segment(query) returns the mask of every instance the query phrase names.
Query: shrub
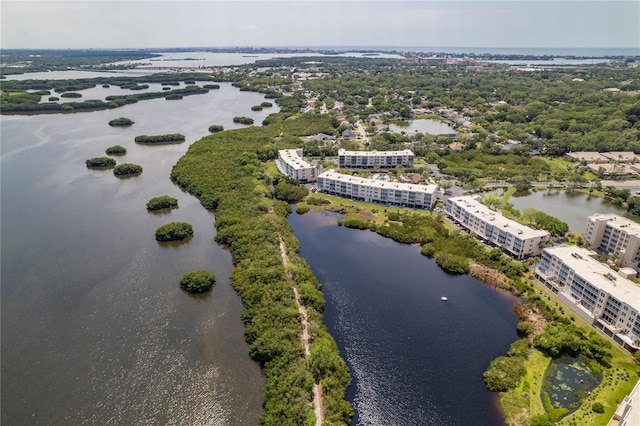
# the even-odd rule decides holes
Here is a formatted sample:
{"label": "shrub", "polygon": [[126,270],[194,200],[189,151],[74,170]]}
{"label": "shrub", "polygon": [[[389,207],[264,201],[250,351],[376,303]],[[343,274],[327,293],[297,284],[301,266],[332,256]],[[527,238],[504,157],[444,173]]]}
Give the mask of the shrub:
{"label": "shrub", "polygon": [[233,118],[233,122],[236,123],[248,125],[250,125],[254,124],[254,120],[251,118],[243,116],[238,116]]}
{"label": "shrub", "polygon": [[89,168],[100,168],[113,167],[116,165],[116,161],[114,159],[107,157],[95,157],[86,160],[86,166]]}
{"label": "shrub", "polygon": [[310,196],[306,201],[308,205],[314,205],[318,206],[323,205],[328,205],[332,203],[328,200],[323,198]]}
{"label": "shrub", "polygon": [[266,101],[260,104],[261,107],[266,108],[271,107],[274,105],[270,102],[266,102]]}
{"label": "shrub", "polygon": [[53,96],[52,96],[48,98],[48,101],[52,102],[60,100],[58,99],[60,98]]}
{"label": "shrub", "polygon": [[60,97],[65,98],[81,98],[82,96],[82,94],[75,92],[67,92],[61,94]]}
{"label": "shrub", "polygon": [[468,273],[470,269],[468,260],[464,257],[456,255],[449,253],[439,253],[436,257],[436,263],[441,267],[446,270],[456,273],[460,274],[464,274]]}
{"label": "shrub", "polygon": [[119,145],[115,145],[110,147],[105,150],[106,154],[111,155],[122,155],[126,154],[127,151],[125,147]]}
{"label": "shrub", "polygon": [[125,117],[120,117],[109,121],[109,126],[116,127],[124,127],[131,126],[135,122],[130,119]]}
{"label": "shrub", "polygon": [[202,87],[206,89],[219,89],[220,87],[220,85],[218,84],[204,84]]}
{"label": "shrub", "polygon": [[136,175],[141,174],[143,170],[141,166],[134,164],[129,163],[125,163],[116,166],[113,171],[114,175],[119,176],[132,175]]}
{"label": "shrub", "polygon": [[516,387],[519,383],[521,378],[526,372],[523,358],[518,356],[512,357],[506,357],[502,356],[493,360],[483,375],[483,379],[488,389],[494,392],[503,392]]}
{"label": "shrub", "polygon": [[181,142],[185,141],[185,135],[177,133],[175,134],[151,135],[140,135],[135,137],[135,143],[168,143]]}
{"label": "shrub", "polygon": [[180,282],[180,287],[184,290],[190,293],[196,294],[200,293],[204,293],[210,290],[215,283],[215,276],[207,271],[201,270],[193,271],[188,273],[183,276]]}
{"label": "shrub", "polygon": [[215,133],[219,132],[224,131],[224,127],[221,125],[211,125],[210,127],[209,125],[208,131],[211,133]]}
{"label": "shrub", "polygon": [[591,407],[591,408],[593,412],[601,414],[605,412],[605,409],[603,404],[599,402],[594,402]]}
{"label": "shrub", "polygon": [[178,206],[178,202],[177,199],[166,195],[158,197],[155,197],[149,200],[146,205],[147,210],[157,210],[170,208],[174,208]]}
{"label": "shrub", "polygon": [[184,240],[189,237],[193,236],[193,230],[192,226],[188,223],[184,222],[171,222],[156,229],[155,233],[155,237],[157,241],[163,242]]}
{"label": "shrub", "polygon": [[263,107],[259,105],[255,105],[251,107],[251,110],[254,111],[262,111],[263,109]]}
{"label": "shrub", "polygon": [[300,206],[296,209],[296,213],[301,215],[306,213],[310,210],[309,207],[304,206]]}
{"label": "shrub", "polygon": [[517,324],[517,333],[521,335],[527,336],[531,334],[532,333],[534,328],[532,323],[528,321],[522,321]]}
{"label": "shrub", "polygon": [[183,99],[183,96],[179,94],[168,94],[170,95],[166,95],[165,98],[167,100],[179,100]]}

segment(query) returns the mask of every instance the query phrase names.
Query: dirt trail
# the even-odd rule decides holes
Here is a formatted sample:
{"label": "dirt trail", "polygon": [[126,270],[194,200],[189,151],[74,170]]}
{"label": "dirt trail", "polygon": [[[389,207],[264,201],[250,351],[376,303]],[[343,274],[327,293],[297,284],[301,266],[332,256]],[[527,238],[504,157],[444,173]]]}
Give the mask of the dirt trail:
{"label": "dirt trail", "polygon": [[[286,250],[285,242],[280,238],[280,249],[283,262],[288,277],[293,283],[292,288],[294,293],[295,299],[301,318],[302,331],[301,338],[304,350],[305,358],[310,357],[309,332],[308,334],[309,320],[308,313],[299,295],[297,284],[288,269],[289,263],[289,259]],[[316,420],[315,425],[317,426],[321,426],[323,421],[322,385],[317,381],[312,388],[314,411]]]}

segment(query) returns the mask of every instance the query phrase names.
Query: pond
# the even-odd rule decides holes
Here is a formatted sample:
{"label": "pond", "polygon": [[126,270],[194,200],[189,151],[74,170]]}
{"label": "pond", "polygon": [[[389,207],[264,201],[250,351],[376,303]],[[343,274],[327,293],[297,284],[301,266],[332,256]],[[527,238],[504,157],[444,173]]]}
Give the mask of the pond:
{"label": "pond", "polygon": [[583,400],[602,382],[602,372],[594,361],[590,362],[579,356],[575,357],[565,355],[560,358],[552,360],[544,374],[541,397],[546,411],[553,419],[558,419],[572,413],[580,407]]}
{"label": "pond", "polygon": [[583,193],[567,191],[553,190],[549,191],[545,190],[539,190],[532,192],[526,192],[521,195],[514,195],[510,197],[509,202],[513,204],[514,208],[520,211],[529,208],[540,210],[567,223],[572,232],[582,233],[586,228],[588,216],[598,213],[614,213],[625,216],[626,212],[624,208],[617,206],[606,200]]}
{"label": "pond", "polygon": [[391,132],[398,133],[405,132],[406,134],[413,133],[423,133],[435,135],[452,135],[457,133],[456,130],[447,124],[441,121],[432,119],[418,119],[409,121],[407,126],[392,124],[388,125]]}

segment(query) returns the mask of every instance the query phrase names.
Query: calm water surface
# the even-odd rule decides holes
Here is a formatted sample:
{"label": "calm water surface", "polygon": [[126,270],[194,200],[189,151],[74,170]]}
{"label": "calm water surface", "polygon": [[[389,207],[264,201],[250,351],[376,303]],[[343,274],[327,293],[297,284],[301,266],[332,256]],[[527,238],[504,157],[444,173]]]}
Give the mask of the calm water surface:
{"label": "calm water surface", "polygon": [[430,119],[418,119],[409,121],[409,126],[400,126],[390,123],[389,128],[391,132],[399,133],[404,132],[408,134],[418,132],[435,135],[446,134],[455,134],[457,131],[445,123],[438,120]]}
{"label": "calm water surface", "polygon": [[553,190],[551,191],[540,190],[523,196],[514,196],[510,197],[509,202],[513,204],[515,208],[521,211],[527,208],[532,208],[543,211],[567,223],[571,231],[579,233],[583,233],[586,228],[588,216],[598,213],[613,213],[625,215],[626,209],[614,205],[608,201],[598,197],[593,197],[583,193]]}
{"label": "calm water surface", "polygon": [[[260,122],[270,111],[252,112],[250,107],[264,100],[261,94],[242,92],[224,83],[221,89],[175,101],[161,99],[144,101],[115,110],[63,115],[1,116],[2,258],[1,317],[2,321],[1,420],[5,425],[132,424],[256,425],[261,409],[264,381],[258,367],[249,359],[240,318],[242,304],[228,282],[232,267],[230,254],[215,243],[214,215],[202,208],[196,199],[170,183],[169,172],[191,143],[205,135],[210,124],[222,124],[228,129],[237,127],[231,117],[244,114]],[[88,170],[83,163],[87,158],[104,155],[105,148],[115,144],[126,146],[128,153],[116,161],[138,163],[145,169],[139,177],[117,179],[110,170]],[[217,275],[217,285],[209,296],[193,297],[181,291],[178,284],[183,273],[203,268]],[[155,242],[154,229],[170,221],[185,221],[193,224],[195,235],[187,244],[165,245]],[[178,145],[142,146],[132,142],[137,134],[185,133],[187,141]],[[168,213],[148,213],[144,204],[152,197],[166,194],[178,198],[180,207]],[[136,123],[127,129],[109,127],[107,121],[120,116],[130,117]]]}
{"label": "calm water surface", "polygon": [[[308,262],[323,286],[326,302],[324,318],[352,372],[353,380],[347,396],[357,409],[353,425],[504,425],[494,394],[487,391],[482,380],[482,374],[492,359],[505,353],[511,343],[517,339],[515,328],[518,320],[513,312],[514,299],[485,286],[471,277],[447,274],[431,260],[420,255],[419,246],[399,244],[368,231],[359,231],[336,226],[336,218],[332,214],[311,212],[301,216],[293,214],[289,220],[301,245],[301,254]],[[441,301],[442,296],[448,296],[448,302]]]}

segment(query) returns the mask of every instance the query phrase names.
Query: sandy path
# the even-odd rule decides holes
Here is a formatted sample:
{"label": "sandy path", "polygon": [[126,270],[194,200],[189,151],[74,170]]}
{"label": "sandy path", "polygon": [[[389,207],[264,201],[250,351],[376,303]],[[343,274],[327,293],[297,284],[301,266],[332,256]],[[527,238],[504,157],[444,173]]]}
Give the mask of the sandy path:
{"label": "sandy path", "polygon": [[[297,284],[288,270],[289,263],[289,259],[286,251],[286,247],[283,240],[280,238],[280,249],[283,262],[288,278],[292,280],[293,285],[292,288],[294,293],[295,299],[301,318],[302,331],[301,338],[304,350],[305,358],[310,357],[309,332],[308,334],[309,320],[308,313],[299,295]],[[322,387],[320,383],[316,382],[312,388],[314,411],[316,420],[315,425],[317,426],[321,426],[323,421]]]}

